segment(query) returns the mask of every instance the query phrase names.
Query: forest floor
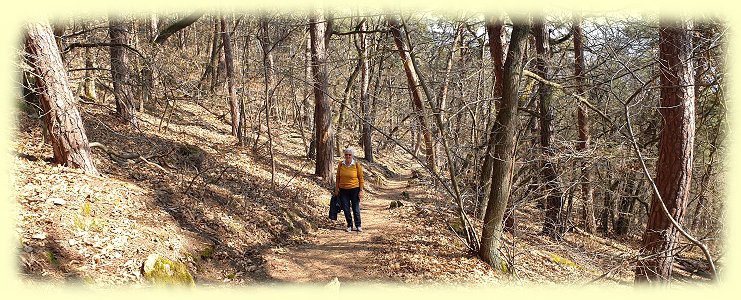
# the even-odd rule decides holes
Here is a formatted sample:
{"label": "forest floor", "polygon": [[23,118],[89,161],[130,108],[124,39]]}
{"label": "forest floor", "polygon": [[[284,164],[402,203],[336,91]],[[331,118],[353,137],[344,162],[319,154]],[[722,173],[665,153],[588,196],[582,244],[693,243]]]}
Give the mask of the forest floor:
{"label": "forest floor", "polygon": [[[614,240],[577,231],[568,233],[563,241],[555,241],[539,234],[543,213],[532,204],[516,210],[518,230],[505,234],[503,255],[513,263],[513,275],[499,274],[471,253],[451,228],[457,218],[454,205],[432,187],[419,166],[409,155],[389,149],[379,151],[374,163],[365,162],[367,194],[362,203],[363,232],[346,232],[342,215],[335,221],[328,220],[329,186],[313,174],[313,161],[305,158],[305,145],[298,130],[285,126],[273,129],[275,177],[272,187],[270,154],[265,134],[238,147],[223,116],[215,115],[191,100],[181,101],[170,119],[161,123],[162,107],[149,107],[141,114],[139,131],[116,118],[110,105],[79,103],[89,140],[102,143],[117,153],[137,153],[147,158],[116,162],[98,148],[92,149],[95,163],[102,175],[97,177],[51,163],[52,148],[43,142],[39,124],[22,111],[16,113],[18,128],[11,145],[14,152],[17,243],[19,276],[24,282],[81,283],[92,286],[151,286],[142,275],[142,265],[152,253],[185,263],[199,286],[241,286],[259,284],[302,283],[325,284],[336,278],[343,284],[463,284],[480,285],[513,284],[579,284],[631,286],[633,258],[638,252],[637,236]],[[391,209],[389,204],[394,200],[403,202],[403,206]],[[681,280],[697,279],[680,273]]]}

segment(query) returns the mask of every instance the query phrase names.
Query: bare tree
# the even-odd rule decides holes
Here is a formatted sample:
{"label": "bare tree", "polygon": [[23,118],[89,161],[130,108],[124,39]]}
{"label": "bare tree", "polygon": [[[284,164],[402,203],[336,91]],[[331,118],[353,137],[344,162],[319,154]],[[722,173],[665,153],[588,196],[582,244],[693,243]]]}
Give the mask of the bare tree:
{"label": "bare tree", "polygon": [[494,125],[495,139],[491,140],[494,145],[492,154],[494,158],[490,193],[484,218],[481,245],[479,256],[487,263],[498,269],[504,269],[498,253],[500,241],[503,230],[502,222],[510,193],[512,172],[514,161],[515,139],[515,131],[517,130],[518,86],[521,76],[522,66],[522,60],[525,50],[525,43],[530,27],[529,20],[513,20],[513,28],[504,66],[503,81],[503,95],[500,107],[497,112]]}
{"label": "bare tree", "polygon": [[[489,40],[489,48],[490,54],[494,67],[494,82],[492,108],[489,109],[489,113],[496,115],[496,111],[499,107],[498,103],[502,96],[502,90],[505,56],[504,58],[505,46],[505,38],[504,23],[501,17],[492,17],[487,20],[486,24],[486,28]],[[483,218],[487,206],[491,183],[491,176],[493,169],[493,158],[492,153],[494,144],[493,141],[495,138],[494,126],[489,126],[488,130],[488,136],[484,158],[480,173],[481,177],[483,196],[480,200],[478,208],[479,217]]]}
{"label": "bare tree", "polygon": [[[543,164],[541,170],[542,176],[546,186],[545,213],[543,224],[543,233],[555,239],[561,239],[564,232],[565,210],[564,212],[563,193],[562,188],[558,178],[557,167],[554,157],[556,153],[553,144],[554,110],[551,103],[553,96],[552,87],[541,81],[538,88],[540,123],[540,145],[543,152]],[[552,74],[550,66],[550,52],[549,37],[544,18],[540,17],[533,24],[533,31],[535,38],[537,56],[536,59],[536,74],[546,80],[551,80]]]}
{"label": "bare tree", "polygon": [[361,109],[362,116],[361,139],[364,152],[364,158],[369,162],[373,162],[372,125],[371,127],[372,117],[370,103],[370,96],[368,91],[370,79],[370,69],[368,43],[368,39],[366,33],[363,32],[367,30],[367,19],[364,18],[360,23],[359,46],[358,50],[360,55],[361,65],[360,93]]}
{"label": "bare tree", "polygon": [[[596,220],[595,216],[593,195],[591,163],[589,161],[589,157],[586,153],[590,147],[590,127],[587,106],[581,101],[578,106],[577,119],[578,134],[577,149],[582,153],[583,157],[581,161],[581,175],[580,179],[584,205],[584,211],[585,231],[592,233],[596,232]],[[583,35],[581,25],[581,17],[575,17],[572,28],[573,35],[575,63],[574,68],[574,74],[576,82],[576,91],[577,95],[584,96],[585,92],[584,71],[583,40]]]}
{"label": "bare tree", "polygon": [[387,20],[391,34],[392,34],[405,71],[408,85],[412,98],[413,105],[423,137],[425,146],[425,153],[428,167],[433,171],[437,171],[435,150],[433,144],[431,133],[425,112],[422,100],[422,87],[418,75],[415,70],[410,53],[410,49],[402,36],[398,20],[392,16],[387,16]]}
{"label": "bare tree", "polygon": [[71,90],[67,74],[57,47],[51,27],[47,22],[39,23],[30,23],[27,27],[27,36],[25,46],[28,56],[28,62],[36,76],[35,85],[39,96],[42,109],[54,154],[54,162],[83,170],[89,175],[100,175],[92,160],[90,149],[84,127]]}
{"label": "bare tree", "polygon": [[264,83],[265,111],[265,122],[267,131],[268,143],[268,147],[271,164],[271,189],[275,189],[275,161],[273,143],[273,137],[271,125],[271,120],[273,109],[273,96],[275,88],[275,77],[274,60],[272,52],[275,46],[271,40],[269,29],[269,19],[266,17],[262,17],[259,22],[259,30],[258,37],[263,53]]}
{"label": "bare tree", "polygon": [[232,135],[236,136],[240,140],[242,139],[240,132],[240,120],[239,107],[236,95],[234,72],[234,63],[232,45],[230,33],[225,19],[222,15],[220,18],[221,30],[221,34],[224,50],[225,63],[226,67],[229,105],[231,113],[231,121]]}

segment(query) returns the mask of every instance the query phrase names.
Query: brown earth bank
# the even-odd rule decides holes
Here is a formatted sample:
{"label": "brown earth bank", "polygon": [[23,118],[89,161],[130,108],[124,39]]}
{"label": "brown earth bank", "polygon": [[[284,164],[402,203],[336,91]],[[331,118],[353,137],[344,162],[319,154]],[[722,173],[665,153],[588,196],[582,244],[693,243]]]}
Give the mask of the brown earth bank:
{"label": "brown earth bank", "polygon": [[[516,209],[518,230],[505,234],[502,252],[512,265],[513,274],[499,274],[472,254],[452,229],[456,219],[455,206],[437,191],[417,163],[407,154],[390,150],[379,151],[373,164],[361,159],[366,169],[367,194],[362,203],[363,232],[346,232],[342,215],[337,222],[328,220],[329,186],[313,174],[313,161],[305,158],[306,145],[299,132],[287,126],[273,130],[276,173],[272,184],[270,157],[264,133],[246,146],[237,146],[228,124],[195,103],[183,101],[169,121],[162,122],[156,108],[140,115],[140,131],[118,120],[107,105],[80,104],[90,142],[98,142],[117,153],[137,153],[146,159],[115,160],[99,148],[93,148],[95,164],[103,175],[95,178],[51,162],[51,147],[43,142],[39,125],[24,112],[16,112],[17,132],[10,144],[14,153],[15,234],[19,276],[24,282],[77,283],[93,286],[152,286],[142,275],[142,265],[152,253],[185,264],[198,286],[247,286],[265,284],[339,282],[352,285],[381,284],[468,284],[485,286],[528,283],[545,284],[603,284],[620,286],[632,284],[633,257],[639,252],[636,235],[618,241],[575,231],[559,243],[539,234],[543,213],[532,204]],[[698,277],[677,271],[679,278],[687,282]],[[390,208],[391,201],[401,201],[402,207]]]}

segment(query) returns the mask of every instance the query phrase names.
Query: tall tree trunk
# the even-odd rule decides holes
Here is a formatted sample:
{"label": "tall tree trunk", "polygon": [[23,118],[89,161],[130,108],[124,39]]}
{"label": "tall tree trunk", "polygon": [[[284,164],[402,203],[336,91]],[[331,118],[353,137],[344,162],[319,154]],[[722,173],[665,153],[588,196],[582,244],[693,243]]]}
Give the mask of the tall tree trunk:
{"label": "tall tree trunk", "polygon": [[530,27],[529,20],[519,20],[513,20],[513,28],[506,60],[504,65],[503,84],[503,96],[501,102],[501,106],[498,110],[494,125],[495,137],[492,141],[494,150],[492,154],[494,158],[491,185],[491,190],[484,218],[481,245],[479,256],[487,263],[498,269],[503,269],[503,264],[498,254],[498,250],[503,229],[502,223],[510,192],[512,172],[514,162],[515,138],[515,133],[517,129],[518,87],[523,66],[522,61],[525,49],[525,42]]}
{"label": "tall tree trunk", "polygon": [[[505,33],[503,29],[504,24],[500,16],[495,19],[488,19],[486,25],[487,32],[489,39],[489,48],[490,54],[494,67],[493,101],[492,103],[493,109],[489,109],[489,113],[496,115],[502,95],[504,71]],[[487,207],[491,184],[491,176],[493,169],[493,158],[492,153],[494,144],[493,142],[495,138],[494,126],[490,126],[488,133],[488,138],[481,171],[481,177],[483,196],[480,200],[478,210],[478,218],[483,218],[485,212]]]}
{"label": "tall tree trunk", "polygon": [[241,139],[239,142],[242,147],[247,146],[247,116],[245,104],[245,98],[251,99],[250,89],[246,87],[250,86],[251,81],[247,74],[250,74],[250,65],[249,61],[250,51],[249,52],[251,38],[250,34],[245,34],[245,40],[243,48],[242,68],[241,81],[243,84],[242,91],[243,95],[239,98],[240,108],[240,114],[241,118],[240,127],[240,135]]}
{"label": "tall tree trunk", "polygon": [[225,19],[222,15],[220,18],[222,43],[223,43],[225,60],[228,91],[228,101],[231,113],[231,122],[232,134],[239,139],[242,139],[239,135],[240,120],[239,107],[238,101],[236,95],[234,72],[234,62],[231,39],[228,26]]}
{"label": "tall tree trunk", "polygon": [[[315,133],[316,133],[311,111],[312,107],[309,100],[313,90],[313,84],[311,88],[304,84],[304,99],[303,103],[304,115],[304,124],[309,127],[311,135],[309,139],[309,144],[306,150],[306,157],[314,160],[316,152]],[[306,45],[304,50],[304,78],[305,82],[313,82],[312,75],[312,65],[311,44],[312,46],[310,35],[306,41]]]}
{"label": "tall tree trunk", "polygon": [[681,223],[685,212],[690,193],[694,151],[695,117],[693,64],[691,58],[692,52],[691,23],[687,21],[661,19],[659,27],[659,57],[661,94],[659,111],[662,117],[662,129],[660,134],[659,155],[657,163],[656,185],[661,198],[653,195],[648,223],[643,239],[642,258],[638,262],[635,272],[635,282],[659,281],[664,282],[671,278],[673,259],[677,251],[675,246],[678,230],[664,213],[659,201],[663,201],[673,219]]}
{"label": "tall tree trunk", "polygon": [[[442,113],[446,110],[447,106],[447,98],[449,87],[450,80],[450,76],[452,69],[453,63],[456,59],[456,54],[459,50],[461,46],[463,30],[465,29],[465,23],[461,22],[458,26],[452,43],[451,48],[446,61],[446,68],[444,73],[443,82],[437,96],[438,106],[440,110],[440,113]],[[442,119],[445,123],[445,119],[444,115]]]}
{"label": "tall tree trunk", "polygon": [[[596,230],[596,220],[594,211],[593,188],[591,183],[592,179],[592,175],[590,159],[587,154],[590,146],[590,127],[586,105],[581,102],[578,105],[577,123],[579,136],[577,144],[577,150],[581,152],[583,156],[581,163],[581,178],[580,178],[584,208],[585,231],[593,234]],[[573,23],[573,37],[575,57],[575,66],[574,70],[576,83],[576,91],[578,95],[585,96],[583,44],[583,37],[581,25],[581,17],[576,17]]]}
{"label": "tall tree trunk", "polygon": [[51,27],[47,22],[41,23],[31,23],[27,26],[28,34],[25,43],[25,47],[28,54],[28,61],[37,77],[35,83],[53,150],[54,162],[83,170],[88,174],[96,176],[100,174],[93,163],[90,149],[81,117],[75,103],[72,91],[69,85],[69,80],[52,32]]}
{"label": "tall tree trunk", "polygon": [[269,33],[269,20],[263,16],[260,21],[259,39],[263,52],[264,81],[265,113],[265,118],[268,140],[268,147],[271,164],[271,189],[275,191],[275,174],[276,170],[273,145],[273,138],[271,124],[273,107],[274,79],[274,62],[272,52],[273,46]]}
{"label": "tall tree trunk", "polygon": [[[368,92],[370,79],[370,69],[368,43],[367,37],[365,33],[361,33],[359,36],[360,42],[360,48],[358,49],[361,62],[360,94],[362,119],[361,139],[364,152],[364,158],[369,162],[373,162],[372,128],[371,124],[372,120],[371,116],[370,97]],[[367,19],[364,18],[361,22],[360,27],[360,31],[367,31]]]}
{"label": "tall tree trunk", "polygon": [[334,161],[333,148],[333,132],[331,124],[331,111],[330,100],[325,94],[327,90],[326,47],[325,33],[327,25],[322,12],[318,10],[314,12],[310,20],[310,25],[312,72],[314,80],[315,111],[314,115],[316,146],[316,160],[315,175],[322,177],[328,182],[332,182],[331,170]]}
{"label": "tall tree trunk", "polygon": [[437,171],[435,151],[422,99],[422,95],[421,86],[418,75],[415,71],[410,53],[400,31],[398,22],[393,16],[388,16],[387,21],[396,46],[402,61],[411,95],[414,109],[417,116],[425,146],[425,154],[428,166],[433,172]]}
{"label": "tall tree trunk", "polygon": [[214,30],[211,42],[209,60],[205,68],[202,76],[198,83],[198,88],[199,92],[204,82],[210,82],[210,87],[209,91],[213,93],[215,85],[216,69],[216,65],[218,62],[218,58],[221,54],[221,45],[218,41],[220,36],[219,23],[220,22],[214,21]]}
{"label": "tall tree trunk", "polygon": [[[552,145],[553,137],[553,130],[554,110],[551,103],[553,97],[552,88],[544,82],[540,82],[538,91],[540,120],[540,145],[543,152],[543,164],[541,170],[542,176],[546,186],[545,209],[545,213],[543,227],[543,233],[557,240],[561,239],[564,233],[565,217],[563,194],[562,187],[558,179],[557,166],[554,160],[555,150]],[[549,64],[550,56],[549,35],[543,18],[539,18],[533,25],[533,30],[535,38],[537,56],[536,61],[536,74],[545,80],[551,81],[551,73]]]}
{"label": "tall tree trunk", "polygon": [[112,16],[110,20],[109,35],[113,46],[110,47],[110,58],[111,72],[116,103],[116,110],[119,115],[133,126],[138,127],[137,119],[135,113],[133,98],[131,87],[129,65],[127,50],[124,46],[129,44],[129,34],[125,21],[118,20]]}

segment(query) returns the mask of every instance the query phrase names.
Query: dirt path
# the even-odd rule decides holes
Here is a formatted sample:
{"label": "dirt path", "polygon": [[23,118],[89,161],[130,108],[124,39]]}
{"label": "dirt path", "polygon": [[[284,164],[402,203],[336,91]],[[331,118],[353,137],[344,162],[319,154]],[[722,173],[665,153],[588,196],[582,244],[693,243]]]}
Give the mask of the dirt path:
{"label": "dirt path", "polygon": [[361,202],[362,233],[354,232],[346,232],[345,222],[342,214],[338,215],[338,220],[333,228],[320,228],[308,238],[309,243],[287,248],[274,248],[264,253],[266,274],[274,280],[285,282],[301,282],[326,283],[337,277],[340,282],[388,280],[388,273],[384,276],[379,267],[383,264],[387,264],[382,255],[389,237],[398,236],[406,227],[398,218],[390,213],[389,204],[391,200],[397,200],[407,181],[402,178],[395,180],[388,180],[381,186],[368,190],[365,197]]}

